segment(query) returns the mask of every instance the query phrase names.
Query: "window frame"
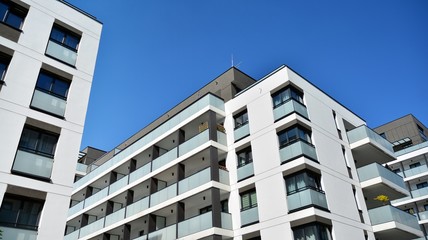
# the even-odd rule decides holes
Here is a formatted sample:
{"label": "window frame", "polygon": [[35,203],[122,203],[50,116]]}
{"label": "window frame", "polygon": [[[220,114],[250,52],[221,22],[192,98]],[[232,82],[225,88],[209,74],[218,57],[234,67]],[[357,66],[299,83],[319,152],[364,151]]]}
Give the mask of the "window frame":
{"label": "window frame", "polygon": [[[271,94],[271,95],[273,106],[274,109],[279,107],[288,102],[291,100],[294,100],[304,106],[305,106],[304,101],[304,92],[291,85],[289,85]],[[282,96],[284,97],[280,97],[282,94],[286,94],[287,91],[289,91],[289,95],[288,97]],[[279,99],[278,103],[275,103],[276,98],[278,98],[279,97]]]}
{"label": "window frame", "polygon": [[[35,87],[35,89],[43,92],[66,101],[68,96],[71,85],[71,81],[67,79],[50,72],[45,70],[41,70],[39,73]],[[53,88],[54,88],[56,82],[58,82],[65,83],[67,86],[67,90],[66,90],[64,95],[59,94],[55,92],[54,92]],[[39,86],[38,85],[41,80],[41,75],[43,75],[51,79],[52,80],[50,84],[50,89],[46,89]]]}
{"label": "window frame", "polygon": [[[3,3],[7,8],[3,15],[2,16],[0,12],[0,23],[19,31],[21,31],[23,25],[28,11],[27,9],[11,1],[4,0],[0,0],[0,4]],[[16,17],[20,18],[20,23],[18,28],[7,21],[11,14]]]}
{"label": "window frame", "polygon": [[9,64],[10,66],[11,57],[7,55],[0,52],[0,65],[4,65],[4,69],[2,71],[0,66],[0,85],[4,84],[5,82],[4,80],[7,72],[8,70]]}
{"label": "window frame", "polygon": [[[77,53],[80,45],[81,37],[80,35],[70,30],[65,27],[61,26],[57,24],[54,24],[52,27],[51,32],[49,36],[49,40],[54,42],[64,47]],[[67,36],[78,39],[77,40],[77,43],[75,47],[71,46],[68,44],[67,43]],[[55,30],[63,34],[63,37],[61,41],[60,41],[53,37],[53,34]]]}
{"label": "window frame", "polygon": [[424,181],[426,182],[417,183],[416,186],[417,189],[415,190],[424,189],[422,188],[427,188],[428,186],[428,182]]}
{"label": "window frame", "polygon": [[0,211],[5,211],[5,209],[3,209],[5,203],[10,202],[12,202],[12,206],[14,203],[18,203],[19,206],[18,213],[25,210],[24,207],[28,207],[29,206],[25,204],[28,203],[31,205],[30,210],[34,210],[33,208],[35,204],[39,204],[38,214],[37,212],[38,217],[36,218],[35,225],[32,225],[19,223],[20,218],[18,217],[22,216],[26,216],[26,214],[18,214],[16,220],[15,218],[15,222],[4,222],[0,223],[0,226],[4,226],[8,227],[24,229],[33,230],[38,230],[38,228],[40,221],[40,216],[43,210],[45,201],[44,200],[28,197],[26,197],[9,193],[5,193],[3,201],[0,207]]}
{"label": "window frame", "polygon": [[416,168],[421,166],[421,163],[419,162],[415,162],[417,163],[409,164],[409,169],[411,169]]}
{"label": "window frame", "polygon": [[[46,157],[53,159],[55,154],[59,138],[59,134],[56,134],[43,129],[37,128],[29,125],[25,125],[21,134],[21,136],[18,145],[18,150],[24,151],[27,152]],[[34,148],[23,146],[22,139],[26,130],[35,132],[37,133],[37,137],[36,141],[35,146]],[[41,139],[45,136],[55,138],[55,144],[53,145],[51,153],[45,152],[39,150],[41,144],[45,142]]]}
{"label": "window frame", "polygon": [[[279,145],[281,149],[298,141],[302,141],[312,146],[313,146],[312,141],[312,132],[309,130],[305,128],[300,125],[294,125],[289,128],[282,130],[277,133]],[[295,135],[292,139],[291,137],[293,136],[291,131],[295,131]],[[304,133],[304,136],[307,136],[307,138],[302,138],[301,133]],[[281,138],[285,135],[286,139],[281,140]]]}
{"label": "window frame", "polygon": [[[325,193],[322,188],[321,179],[321,174],[316,173],[308,170],[304,170],[300,171],[290,175],[284,176],[285,186],[286,184],[286,190],[287,196],[292,195],[305,190],[310,189],[325,194]],[[299,188],[298,185],[297,181],[295,179],[296,177],[300,176],[303,175],[303,181],[305,185],[305,186]],[[293,191],[289,191],[288,183],[289,184],[292,178],[293,179],[294,179],[294,189]],[[310,184],[311,182],[310,178],[312,178],[315,185],[316,186],[311,186]]]}
{"label": "window frame", "polygon": [[[253,162],[252,150],[251,146],[249,146],[241,150],[236,153],[237,159],[237,168],[243,167],[244,166]],[[245,154],[245,161],[241,162],[240,159],[240,154]]]}
{"label": "window frame", "polygon": [[[293,239],[296,240],[301,240],[299,239],[298,239],[295,232],[301,230],[299,231],[303,230],[303,232],[302,236],[303,236],[307,236],[309,234],[305,234],[305,229],[309,230],[310,227],[315,228],[315,231],[313,231],[315,236],[315,240],[331,240],[333,239],[331,235],[331,226],[318,222],[313,222],[298,226],[292,228],[293,234]],[[304,237],[304,239],[302,240],[306,240],[306,237]]]}
{"label": "window frame", "polygon": [[[258,203],[257,199],[256,190],[257,189],[253,188],[244,192],[240,193],[240,200],[241,208],[241,212],[247,210],[257,207]],[[243,200],[243,196],[245,196],[248,195],[249,203],[249,205],[248,206],[244,206]],[[255,196],[255,203],[253,203],[253,199],[252,196]]]}
{"label": "window frame", "polygon": [[[245,110],[244,110],[233,116],[234,120],[234,128],[235,130],[244,126],[248,124],[249,123],[248,112],[246,108]],[[241,123],[237,123],[238,118],[239,120],[240,118],[242,122]],[[243,117],[246,116],[246,119]]]}

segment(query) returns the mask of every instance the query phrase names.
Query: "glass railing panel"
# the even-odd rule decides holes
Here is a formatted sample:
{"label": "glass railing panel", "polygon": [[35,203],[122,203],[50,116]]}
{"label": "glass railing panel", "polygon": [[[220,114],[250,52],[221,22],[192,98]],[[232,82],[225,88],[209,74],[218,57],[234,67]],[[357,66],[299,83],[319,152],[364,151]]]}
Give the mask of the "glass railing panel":
{"label": "glass railing panel", "polygon": [[13,166],[13,170],[24,173],[26,173],[40,177],[46,178],[50,178],[53,166],[53,159],[48,157],[43,156],[36,154],[21,150],[17,150],[15,160]]}
{"label": "glass railing panel", "polygon": [[95,203],[108,195],[108,187],[106,187],[103,189],[91,196],[86,199],[85,200],[85,207],[89,206]]}
{"label": "glass railing panel", "polygon": [[375,225],[389,222],[394,221],[413,228],[419,230],[419,225],[416,217],[399,209],[393,207],[389,205],[384,206],[373,209],[371,209],[368,211],[372,225]]}
{"label": "glass railing panel", "polygon": [[83,237],[90,234],[95,232],[103,228],[104,226],[104,218],[102,218],[98,220],[81,228],[80,231],[80,237]]}
{"label": "glass railing panel", "polygon": [[411,191],[413,198],[415,198],[428,195],[428,187],[423,188],[414,190]]}
{"label": "glass railing panel", "polygon": [[427,147],[428,147],[428,141],[425,141],[425,142],[409,147],[396,152],[395,153],[397,157],[408,153],[413,152],[420,149]]}
{"label": "glass railing panel", "polygon": [[[77,230],[75,231],[70,233],[65,236],[64,235],[64,240],[77,240],[79,237],[79,230]],[[32,238],[28,239],[31,240],[31,239]]]}
{"label": "glass railing panel", "polygon": [[115,223],[124,219],[125,215],[125,208],[123,208],[119,210],[110,214],[105,217],[105,227],[109,226]]}
{"label": "glass railing panel", "polygon": [[428,172],[428,169],[427,165],[421,165],[421,166],[410,169],[404,171],[405,176],[407,177],[411,177],[415,175],[418,175],[419,174]]}
{"label": "glass railing panel", "polygon": [[420,220],[427,220],[428,218],[428,211],[423,211],[425,212],[420,212],[418,213],[419,219]]}
{"label": "glass railing panel", "polygon": [[373,163],[368,165],[361,167],[357,169],[358,175],[360,179],[360,182],[366,181],[374,178],[381,177],[386,179],[403,188],[406,188],[403,178],[379,164],[377,163]]}
{"label": "glass railing panel", "polygon": [[368,138],[376,142],[388,150],[393,154],[394,150],[393,152],[392,144],[384,138],[369,128],[365,125],[356,128],[352,130],[347,132],[348,139],[350,144],[354,143],[363,139]]}
{"label": "glass railing panel", "polygon": [[130,155],[153,141],[160,136],[169,131],[188,118],[206,107],[211,105],[223,111],[224,111],[224,101],[217,97],[208,93],[207,95],[203,97],[185,109],[180,112],[158,127],[146,135],[117,154],[109,160],[98,167],[78,181],[74,183],[73,188],[77,189],[93,179],[97,179],[101,174],[103,172],[114,165]]}
{"label": "glass railing panel", "polygon": [[211,179],[210,172],[210,168],[207,168],[194,174],[182,180],[178,183],[179,194],[181,194],[197,187],[200,186],[205,183],[209,182]]}
{"label": "glass railing panel", "polygon": [[225,133],[220,131],[217,131],[217,142],[225,146],[227,146],[227,138]]}
{"label": "glass railing panel", "polygon": [[221,212],[221,226],[222,228],[232,230],[232,218],[230,213],[227,213]]}
{"label": "glass railing panel", "polygon": [[248,123],[234,130],[234,137],[235,141],[241,139],[250,134],[249,125]]}
{"label": "glass railing panel", "polygon": [[175,240],[176,238],[176,224],[174,224],[172,225],[167,227],[156,231],[148,234],[148,240]]}
{"label": "glass railing panel", "polygon": [[197,232],[208,229],[212,227],[212,212],[208,212],[203,214],[199,215],[178,223],[178,236],[179,238],[185,236],[190,235]]}
{"label": "glass railing panel", "polygon": [[247,209],[243,211],[241,211],[241,224],[242,226],[250,224],[258,221],[259,219],[258,211],[258,207],[252,207],[254,208]]}
{"label": "glass railing panel", "polygon": [[145,210],[149,208],[149,197],[146,197],[126,207],[126,217],[128,217],[138,213]]}
{"label": "glass railing panel", "polygon": [[3,231],[2,234],[2,239],[7,240],[21,240],[19,239],[28,240],[36,240],[37,238],[37,231],[29,230],[18,228],[11,228],[2,226],[1,229]]}
{"label": "glass railing panel", "polygon": [[281,105],[277,107],[273,110],[274,115],[274,119],[275,121],[288,115],[295,112],[305,117],[306,118],[308,118],[308,115],[307,110],[305,106],[299,103],[293,99],[290,99],[290,100]]}
{"label": "glass railing panel", "polygon": [[297,141],[280,149],[280,154],[281,162],[286,162],[290,160],[303,155],[317,161],[317,157],[315,147],[312,145],[302,141]]}
{"label": "glass railing panel", "polygon": [[77,58],[77,52],[76,52],[50,40],[49,39],[48,45],[46,50],[46,54],[55,58],[70,65],[75,66]]}
{"label": "glass railing panel", "polygon": [[177,154],[178,148],[176,147],[174,148],[162,155],[152,161],[152,171],[153,171],[163,166],[177,158]]}
{"label": "glass railing panel", "polygon": [[148,240],[148,235],[144,235],[137,238],[132,239],[134,240]]}
{"label": "glass railing panel", "polygon": [[229,185],[230,184],[229,177],[229,172],[227,170],[219,169],[219,180],[221,183]]}
{"label": "glass railing panel", "polygon": [[174,184],[157,192],[153,193],[150,197],[150,207],[154,206],[160,203],[168,200],[176,196],[177,196],[177,183],[174,183]]}
{"label": "glass railing panel", "polygon": [[239,182],[241,180],[247,178],[254,175],[254,169],[253,162],[247,164],[243,166],[242,166],[237,169],[237,176]]}
{"label": "glass railing panel", "polygon": [[48,112],[62,117],[65,115],[66,104],[66,100],[57,97],[39,90],[35,89],[33,96],[32,103],[31,101],[31,106]]}
{"label": "glass railing panel", "polygon": [[128,185],[128,175],[126,175],[109,186],[109,194],[111,194],[122,189]]}
{"label": "glass railing panel", "polygon": [[406,197],[405,197],[398,199],[390,201],[392,203],[390,204],[396,205],[394,204],[399,204],[400,202],[409,200],[413,197],[408,196]]}
{"label": "glass railing panel", "polygon": [[318,206],[328,210],[325,194],[322,192],[311,189],[305,189],[305,190],[297,192],[293,194],[287,196],[288,209],[291,211],[308,206]]}
{"label": "glass railing panel", "polygon": [[70,216],[74,214],[83,209],[84,205],[84,201],[83,201],[79,202],[79,203],[75,205],[70,208],[69,207],[68,216]]}
{"label": "glass railing panel", "polygon": [[145,176],[151,172],[151,168],[150,163],[148,163],[132,172],[129,177],[129,183],[131,183]]}
{"label": "glass railing panel", "polygon": [[76,170],[80,172],[85,172],[86,174],[88,166],[88,165],[83,164],[81,163],[77,163]]}
{"label": "glass railing panel", "polygon": [[179,156],[182,156],[187,153],[206,142],[209,140],[209,131],[208,129],[191,138],[185,142],[179,145]]}

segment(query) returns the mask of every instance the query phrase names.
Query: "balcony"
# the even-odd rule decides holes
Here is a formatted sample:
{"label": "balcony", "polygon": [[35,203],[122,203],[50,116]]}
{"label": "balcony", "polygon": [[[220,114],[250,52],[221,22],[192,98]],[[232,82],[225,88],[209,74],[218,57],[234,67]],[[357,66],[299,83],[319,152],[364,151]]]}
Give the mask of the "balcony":
{"label": "balcony", "polygon": [[2,234],[2,239],[9,240],[15,239],[18,240],[22,239],[25,240],[36,240],[38,235],[36,230],[29,230],[18,228],[11,228],[2,226],[1,229],[3,231]]}
{"label": "balcony", "polygon": [[381,240],[393,240],[410,239],[423,236],[422,231],[421,231],[417,220],[415,216],[407,213],[399,209],[393,207],[389,205],[379,207],[368,211],[373,228],[373,230],[377,238]]}
{"label": "balcony", "polygon": [[[178,238],[193,234],[213,227],[212,220],[212,212],[208,212],[188,219],[179,223],[178,224]],[[221,228],[228,229],[232,229],[231,220],[231,215],[227,213],[221,213]]]}
{"label": "balcony", "polygon": [[280,158],[282,163],[284,163],[299,157],[304,156],[316,161],[317,161],[317,158],[316,151],[314,146],[306,142],[302,141],[297,141],[280,149]]}
{"label": "balcony", "polygon": [[176,224],[173,224],[173,225],[160,229],[154,232],[148,234],[148,238],[147,239],[151,240],[155,240],[159,239],[164,240],[175,240],[176,238]]}
{"label": "balcony", "polygon": [[[388,196],[390,200],[401,198],[410,194],[407,189],[401,176],[394,173],[388,169],[377,163],[372,163],[372,164],[361,167],[357,169],[358,175],[364,192],[364,196],[369,199],[373,199],[380,194]],[[372,208],[375,206],[370,206],[368,201],[368,208]]]}
{"label": "balcony", "polygon": [[52,171],[53,165],[53,158],[36,154],[29,151],[18,149],[16,155],[12,170],[21,173],[34,176],[38,178],[46,179],[50,179]]}
{"label": "balcony", "polygon": [[208,182],[211,181],[210,170],[210,168],[207,168],[182,180],[178,183],[179,194],[181,194],[197,187],[202,185],[203,184]]}
{"label": "balcony", "polygon": [[239,127],[234,130],[234,137],[235,141],[237,141],[249,135],[250,133],[248,121],[246,124]]}
{"label": "balcony", "polygon": [[153,193],[150,197],[150,207],[154,206],[158,204],[168,200],[176,196],[177,196],[177,183],[175,183],[157,192]]}
{"label": "balcony", "polygon": [[244,165],[242,166],[237,169],[237,177],[238,181],[240,181],[250,177],[254,175],[254,169],[253,162],[251,162]]}
{"label": "balcony", "polygon": [[35,89],[31,103],[31,107],[34,108],[42,110],[42,111],[50,113],[57,116],[64,117],[65,113],[66,105],[66,100],[45,92]]}
{"label": "balcony", "polygon": [[126,207],[126,217],[128,217],[138,213],[145,210],[149,208],[149,197],[146,197],[138,201],[133,203],[130,205]]}
{"label": "balcony", "polygon": [[417,214],[418,216],[419,221],[421,221],[418,223],[423,224],[428,223],[428,211],[423,211],[425,212],[420,212]]}
{"label": "balcony", "polygon": [[178,152],[178,147],[176,147],[174,148],[160,156],[152,161],[152,171],[153,171],[167,164],[177,158]]}
{"label": "balcony", "polygon": [[[101,218],[83,227],[79,230],[80,232],[80,237],[86,236],[99,230],[103,228],[104,227],[104,223],[105,219],[103,218]],[[72,234],[75,232],[71,233]]]}
{"label": "balcony", "polygon": [[255,207],[254,207],[247,209],[241,210],[241,226],[246,226],[255,223],[259,221],[258,208],[256,205]]}
{"label": "balcony", "polygon": [[65,47],[51,40],[49,40],[48,45],[46,51],[46,55],[50,56],[72,66],[75,66],[77,58],[77,52],[74,50]]}
{"label": "balcony", "polygon": [[392,144],[382,137],[366,126],[363,125],[352,130],[347,132],[348,139],[353,153],[354,158],[358,161],[356,163],[357,167],[359,167],[367,165],[375,161],[381,164],[386,163],[396,158],[392,148]]}
{"label": "balcony", "polygon": [[315,207],[327,210],[328,208],[326,200],[325,193],[319,190],[316,190],[309,188],[306,189],[287,196],[288,209],[290,213],[291,212],[297,211],[304,208],[311,207]]}
{"label": "balcony", "polygon": [[406,170],[405,169],[404,174],[405,178],[407,178],[415,176],[424,173],[425,175],[428,171],[428,169],[427,165],[422,165],[420,166]]}
{"label": "balcony", "polygon": [[105,219],[104,227],[110,226],[111,225],[119,221],[124,219],[125,217],[125,209],[127,208],[122,208],[106,216]]}
{"label": "balcony", "polygon": [[135,170],[134,172],[130,173],[129,177],[129,181],[130,183],[135,181],[145,176],[151,172],[151,166],[150,161],[149,163]]}
{"label": "balcony", "polygon": [[306,107],[302,104],[293,99],[290,99],[290,100],[281,105],[277,107],[273,110],[274,116],[274,120],[276,121],[289,115],[293,113],[296,113],[308,119],[309,119]]}

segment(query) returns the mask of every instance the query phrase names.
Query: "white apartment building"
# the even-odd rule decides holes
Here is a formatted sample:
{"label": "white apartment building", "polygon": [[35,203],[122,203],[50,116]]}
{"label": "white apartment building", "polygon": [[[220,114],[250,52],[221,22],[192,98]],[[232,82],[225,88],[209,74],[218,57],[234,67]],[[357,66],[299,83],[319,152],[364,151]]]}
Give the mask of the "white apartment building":
{"label": "white apartment building", "polygon": [[235,68],[231,68],[118,146],[89,165],[78,164],[78,179],[74,184],[65,234],[65,240],[86,239],[94,240],[197,239],[224,239],[247,240],[251,239],[346,240],[399,240],[419,238],[423,236],[415,216],[374,198],[385,194],[393,201],[410,195],[401,177],[381,165],[396,159],[392,144],[367,127],[365,121],[289,68],[282,66],[265,77],[256,81]]}
{"label": "white apartment building", "polygon": [[0,228],[3,240],[50,240],[63,238],[75,172],[71,170],[76,168],[76,159],[80,144],[95,65],[102,25],[93,17],[63,1],[55,0],[0,0],[0,181]]}

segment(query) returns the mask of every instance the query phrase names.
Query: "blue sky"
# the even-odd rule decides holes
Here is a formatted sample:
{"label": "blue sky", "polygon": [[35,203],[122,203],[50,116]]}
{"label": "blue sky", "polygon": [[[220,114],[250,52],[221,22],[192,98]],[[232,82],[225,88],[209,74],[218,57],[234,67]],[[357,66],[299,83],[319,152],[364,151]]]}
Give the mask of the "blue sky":
{"label": "blue sky", "polygon": [[283,0],[261,1],[250,0],[184,1],[124,0],[120,1],[102,0],[69,0],[69,2],[97,17],[103,24],[103,30],[82,143],[82,148],[88,145],[105,150],[110,150],[226,70],[231,66],[231,55],[239,69],[258,80],[282,64],[289,66],[364,119],[371,128],[411,113],[428,126],[427,103],[428,99],[428,0],[329,1],[293,1]]}

